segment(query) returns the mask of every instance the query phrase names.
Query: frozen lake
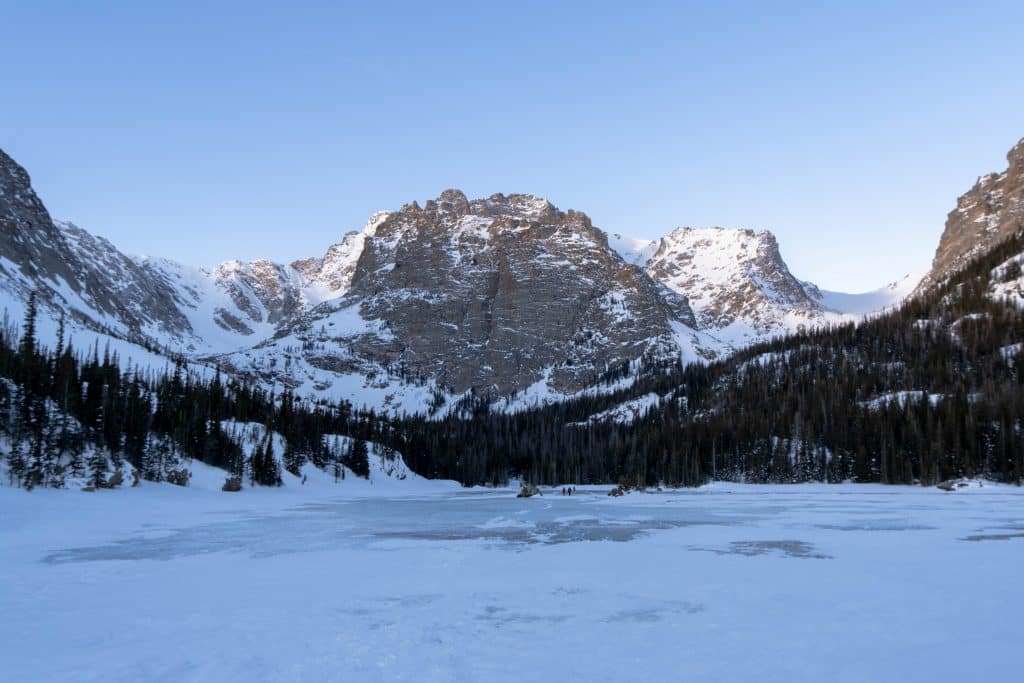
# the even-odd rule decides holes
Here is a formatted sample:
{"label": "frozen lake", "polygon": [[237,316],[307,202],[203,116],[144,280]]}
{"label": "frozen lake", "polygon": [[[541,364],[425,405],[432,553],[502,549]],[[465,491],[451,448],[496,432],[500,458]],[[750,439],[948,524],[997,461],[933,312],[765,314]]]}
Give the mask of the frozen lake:
{"label": "frozen lake", "polygon": [[697,490],[608,497],[605,489],[519,500],[508,490],[436,490],[418,497],[315,498],[265,491],[236,496],[163,487],[97,494],[0,490],[0,644],[5,680],[118,681],[481,681],[584,680],[863,681],[1020,680],[1020,616],[1024,607],[1024,494],[1014,487],[990,486],[947,494],[931,489],[871,486],[741,486],[720,484]]}

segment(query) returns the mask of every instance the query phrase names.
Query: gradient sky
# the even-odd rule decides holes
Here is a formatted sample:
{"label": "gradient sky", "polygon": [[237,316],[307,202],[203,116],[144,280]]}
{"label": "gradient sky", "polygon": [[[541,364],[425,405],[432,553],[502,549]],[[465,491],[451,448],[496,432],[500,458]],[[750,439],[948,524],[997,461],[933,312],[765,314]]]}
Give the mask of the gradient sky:
{"label": "gradient sky", "polygon": [[1005,153],[1024,133],[1024,2],[955,2],[472,3],[217,3],[1,2],[0,146],[26,167],[51,213],[107,237],[124,250],[208,266],[229,258],[289,260],[319,254],[375,211],[434,197],[447,187],[460,187],[471,197],[514,191],[544,195],[561,207],[581,209],[607,231],[655,238],[680,225],[770,228],[794,274],[831,289],[872,289],[929,264],[947,214],[980,174],[1005,169]]}

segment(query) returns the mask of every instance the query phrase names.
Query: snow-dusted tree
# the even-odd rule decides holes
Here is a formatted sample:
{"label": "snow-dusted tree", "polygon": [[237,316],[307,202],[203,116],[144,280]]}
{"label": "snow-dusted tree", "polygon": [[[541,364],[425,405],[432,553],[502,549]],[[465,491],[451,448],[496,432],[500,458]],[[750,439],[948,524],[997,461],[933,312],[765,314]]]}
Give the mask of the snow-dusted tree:
{"label": "snow-dusted tree", "polygon": [[345,464],[354,474],[365,479],[369,479],[369,472],[368,449],[366,442],[361,439],[356,439],[352,443],[345,459]]}
{"label": "snow-dusted tree", "polygon": [[265,454],[265,485],[280,486],[283,484],[280,464],[274,454],[273,445],[273,434],[268,432]]}
{"label": "snow-dusted tree", "polygon": [[268,430],[265,440],[255,448],[250,458],[250,481],[252,485],[275,486],[282,486],[281,470],[280,465],[274,455],[272,442],[273,436]]}
{"label": "snow-dusted tree", "polygon": [[77,479],[84,477],[86,472],[82,446],[78,438],[70,441],[66,451],[68,458],[67,472],[73,477]]}
{"label": "snow-dusted tree", "polygon": [[103,449],[98,447],[93,447],[89,460],[89,477],[90,485],[96,489],[102,488],[106,482],[106,473],[108,469],[108,464],[106,455]]}
{"label": "snow-dusted tree", "polygon": [[23,486],[26,466],[25,461],[25,451],[24,442],[15,439],[8,457],[8,474],[10,482],[12,486]]}
{"label": "snow-dusted tree", "polygon": [[305,458],[302,453],[297,450],[291,442],[286,442],[283,458],[284,468],[292,474],[296,476],[300,476],[301,466],[305,463]]}

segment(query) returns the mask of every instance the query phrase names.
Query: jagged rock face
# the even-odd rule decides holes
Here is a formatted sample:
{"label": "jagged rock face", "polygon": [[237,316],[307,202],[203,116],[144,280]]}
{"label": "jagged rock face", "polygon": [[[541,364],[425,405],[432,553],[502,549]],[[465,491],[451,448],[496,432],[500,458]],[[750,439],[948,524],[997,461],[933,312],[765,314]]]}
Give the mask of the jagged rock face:
{"label": "jagged rock face", "polygon": [[790,272],[781,256],[776,239],[770,232],[716,228],[701,229],[679,228],[660,240],[644,266],[651,277],[687,298],[696,315],[698,327],[721,331],[735,325],[743,325],[755,337],[791,331],[800,325],[818,322],[824,312],[820,304]]}
{"label": "jagged rock face", "polygon": [[125,256],[104,239],[92,235],[71,224],[59,224],[54,222],[32,188],[27,172],[0,150],[0,274],[4,288],[23,299],[34,290],[44,306],[65,311],[75,318],[99,328],[107,328],[131,339],[142,339],[154,334],[176,335],[191,332],[189,322],[178,310],[173,291],[163,275]]}
{"label": "jagged rock face", "polygon": [[387,219],[389,212],[383,211],[373,214],[363,230],[346,233],[341,242],[330,247],[323,258],[312,258],[294,262],[291,266],[301,274],[306,287],[314,293],[318,299],[329,299],[344,295],[350,288],[358,260],[363,250],[366,238],[375,234],[377,227]]}
{"label": "jagged rock face", "polygon": [[155,340],[168,336],[178,338],[193,333],[190,322],[181,310],[182,300],[165,273],[151,263],[126,256],[104,238],[93,235],[70,223],[58,223],[70,248],[70,253],[64,257],[70,262],[76,258],[81,267],[79,272],[86,294],[85,299],[109,320],[120,321],[131,332],[130,337],[138,335]]}
{"label": "jagged rock face", "polygon": [[253,323],[267,322],[277,326],[292,320],[300,313],[303,305],[301,293],[301,281],[293,269],[263,259],[246,263],[231,261],[219,266],[214,273],[216,281],[229,295],[239,310],[244,312]]}
{"label": "jagged rock face", "polygon": [[284,265],[266,260],[226,263],[210,271],[163,260],[125,256],[109,243],[70,224],[54,224],[32,189],[25,171],[0,151],[0,298],[23,300],[35,289],[51,312],[68,311],[85,326],[202,361],[214,361],[227,371],[263,382],[284,384],[306,394],[416,412],[437,402],[439,389],[450,397],[472,389],[499,397],[533,387],[523,399],[581,390],[606,369],[646,356],[703,360],[767,337],[842,317],[822,304],[829,296],[792,278],[769,232],[679,229],[660,241],[609,238],[581,212],[559,210],[546,200],[528,195],[497,195],[472,201],[453,189],[422,206],[413,203],[396,212],[375,214],[361,231],[349,233],[322,256]]}
{"label": "jagged rock face", "polygon": [[[53,221],[32,188],[27,172],[0,150],[0,289],[24,302],[34,290],[45,308],[57,316],[61,310],[83,326],[145,345],[201,355],[226,348],[238,348],[255,342],[294,321],[304,309],[300,275],[293,269],[264,260],[248,263],[230,262],[211,272],[160,259],[136,258],[123,254],[111,243],[72,224]],[[212,340],[211,330],[224,333]]]}
{"label": "jagged rock face", "polygon": [[0,257],[6,260],[0,263],[7,277],[14,277],[14,272],[7,272],[12,266],[32,282],[49,275],[59,277],[68,282],[78,280],[73,266],[62,257],[68,250],[66,241],[32,188],[27,172],[7,155],[0,150],[0,239]]}
{"label": "jagged rock face", "polygon": [[412,203],[397,213],[377,213],[362,231],[348,234],[321,257],[284,265],[270,261],[228,262],[209,272],[163,260],[125,256],[105,240],[69,224],[54,224],[32,189],[26,172],[6,156],[0,157],[3,288],[23,301],[35,289],[53,309],[73,312],[85,325],[145,344],[185,352],[195,359],[214,360],[256,379],[327,390],[338,377],[389,375],[383,386],[394,384],[393,368],[401,367],[400,377],[430,382],[454,394],[475,388],[499,397],[545,380],[554,392],[580,390],[604,370],[649,353],[672,355],[679,352],[673,325],[694,325],[694,317],[685,299],[656,283],[638,267],[625,263],[608,245],[607,237],[582,213],[560,211],[545,200],[526,195],[496,196],[471,202],[459,191],[448,191],[421,207]]}
{"label": "jagged rock face", "polygon": [[1007,154],[1008,168],[1003,172],[982,176],[970,191],[960,197],[954,210],[949,213],[930,272],[916,289],[918,293],[941,282],[964,266],[970,259],[1024,228],[1024,138]]}
{"label": "jagged rock face", "polygon": [[361,318],[382,321],[390,335],[366,334],[358,340],[361,353],[381,364],[401,363],[417,374],[432,377],[455,393],[472,388],[504,394],[525,388],[543,378],[545,369],[554,367],[548,382],[556,391],[577,391],[605,367],[637,358],[658,345],[671,345],[671,320],[694,321],[684,300],[673,298],[674,307],[663,301],[657,285],[639,269],[626,263],[608,247],[607,239],[583,213],[559,211],[545,200],[526,195],[496,196],[470,202],[460,191],[450,190],[421,207],[414,203],[387,217],[368,235],[355,267],[346,302],[358,301]]}

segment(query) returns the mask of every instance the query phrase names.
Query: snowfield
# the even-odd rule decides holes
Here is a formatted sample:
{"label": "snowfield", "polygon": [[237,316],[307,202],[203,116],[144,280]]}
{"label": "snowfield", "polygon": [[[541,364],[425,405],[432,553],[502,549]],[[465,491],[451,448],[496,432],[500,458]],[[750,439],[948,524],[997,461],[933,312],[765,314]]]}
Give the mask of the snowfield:
{"label": "snowfield", "polygon": [[293,486],[234,494],[144,482],[139,488],[100,492],[0,489],[0,656],[6,681],[52,681],[921,681],[1020,680],[1019,618],[1024,610],[1024,490],[989,484],[954,491],[870,485],[751,486],[720,484],[689,490],[608,497],[604,488],[518,500],[513,489],[465,489],[417,478],[384,486]]}

